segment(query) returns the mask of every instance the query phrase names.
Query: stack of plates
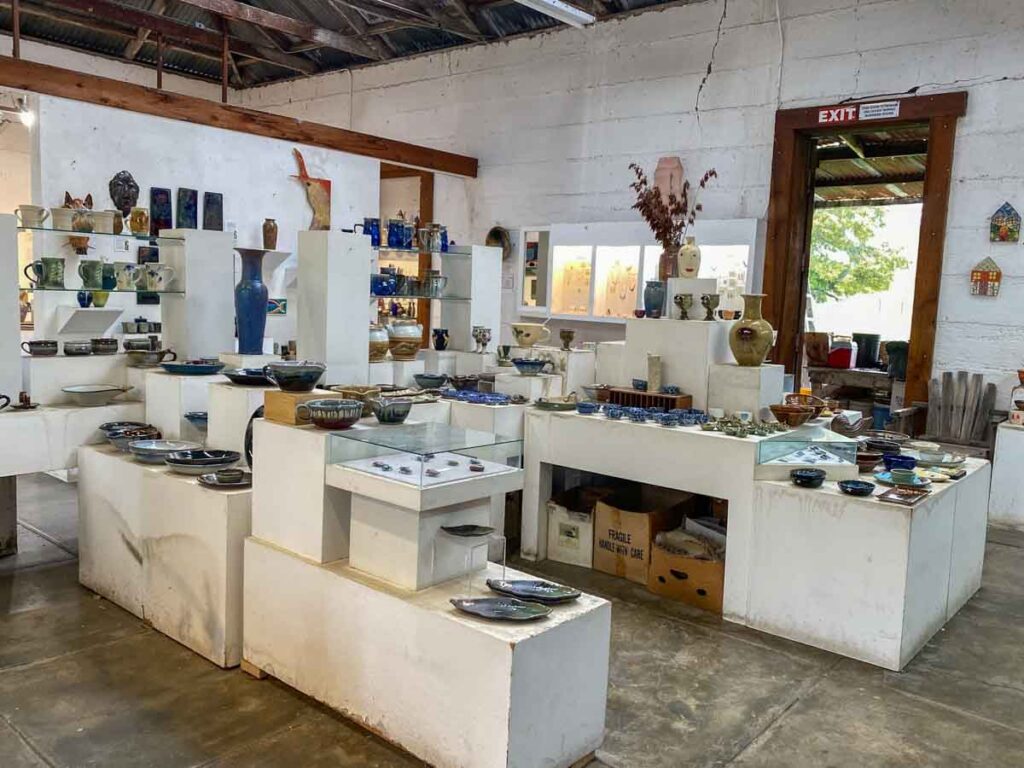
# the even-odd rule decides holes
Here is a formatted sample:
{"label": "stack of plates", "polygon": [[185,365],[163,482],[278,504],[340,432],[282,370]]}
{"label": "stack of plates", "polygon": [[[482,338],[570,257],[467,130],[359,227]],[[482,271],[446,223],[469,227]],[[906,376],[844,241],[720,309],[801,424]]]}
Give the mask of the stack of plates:
{"label": "stack of plates", "polygon": [[186,449],[178,450],[166,454],[163,460],[172,471],[188,475],[197,476],[209,474],[234,466],[242,457],[238,451],[221,450]]}
{"label": "stack of plates", "polygon": [[129,442],[128,449],[140,463],[162,465],[169,454],[176,451],[185,451],[203,449],[199,443],[177,440],[152,439]]}

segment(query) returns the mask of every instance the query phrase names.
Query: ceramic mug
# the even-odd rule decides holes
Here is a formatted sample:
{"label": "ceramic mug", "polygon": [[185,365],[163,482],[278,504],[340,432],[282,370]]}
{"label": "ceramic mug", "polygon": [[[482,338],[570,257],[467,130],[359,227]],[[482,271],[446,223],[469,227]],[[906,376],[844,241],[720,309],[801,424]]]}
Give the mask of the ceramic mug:
{"label": "ceramic mug", "polygon": [[129,220],[129,228],[133,235],[141,236],[150,234],[150,214],[148,209],[144,207],[135,207],[131,209]]}
{"label": "ceramic mug", "polygon": [[82,260],[77,267],[78,274],[82,281],[82,288],[91,289],[103,290],[103,262],[96,260]]}
{"label": "ceramic mug", "polygon": [[23,271],[26,277],[33,283],[43,288],[64,288],[64,279],[65,259],[58,257],[43,257],[26,265]]}
{"label": "ceramic mug", "polygon": [[55,207],[50,209],[53,229],[68,231],[72,231],[72,223],[75,211],[73,209],[61,207]]}
{"label": "ceramic mug", "polygon": [[511,327],[516,344],[521,347],[531,347],[538,343],[547,341],[551,335],[551,330],[544,325],[536,323],[512,323]]}
{"label": "ceramic mug", "polygon": [[138,281],[140,272],[139,265],[129,262],[117,262],[112,265],[114,272],[116,290],[134,290]]}
{"label": "ceramic mug", "polygon": [[139,286],[142,290],[156,292],[168,290],[170,284],[174,277],[175,271],[172,267],[163,264],[155,263],[145,265],[140,271],[139,282]]}
{"label": "ceramic mug", "polygon": [[102,289],[105,291],[115,290],[117,286],[116,281],[116,277],[114,264],[104,263],[102,267]]}
{"label": "ceramic mug", "polygon": [[31,228],[41,228],[50,214],[46,209],[40,206],[30,205],[20,205],[16,210],[15,214],[19,222],[20,226]]}
{"label": "ceramic mug", "polygon": [[93,212],[92,216],[94,231],[98,233],[109,234],[114,234],[114,212],[109,210]]}

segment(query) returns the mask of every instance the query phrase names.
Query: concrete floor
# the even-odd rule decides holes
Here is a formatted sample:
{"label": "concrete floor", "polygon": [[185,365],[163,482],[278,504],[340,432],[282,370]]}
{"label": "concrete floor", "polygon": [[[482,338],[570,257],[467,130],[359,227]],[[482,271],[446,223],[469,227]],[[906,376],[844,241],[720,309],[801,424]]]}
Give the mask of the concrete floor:
{"label": "concrete floor", "polygon": [[[1024,766],[1024,532],[990,531],[983,589],[900,675],[725,623],[698,611],[654,597],[634,584],[584,570],[549,563],[535,570],[613,600],[611,684],[605,743],[591,767],[637,768],[703,766],[871,767],[876,766]],[[20,479],[20,554],[0,561],[0,767],[50,766],[257,766],[269,768],[416,766],[422,764],[283,685],[216,668],[123,611],[77,585],[74,489],[44,475]]]}

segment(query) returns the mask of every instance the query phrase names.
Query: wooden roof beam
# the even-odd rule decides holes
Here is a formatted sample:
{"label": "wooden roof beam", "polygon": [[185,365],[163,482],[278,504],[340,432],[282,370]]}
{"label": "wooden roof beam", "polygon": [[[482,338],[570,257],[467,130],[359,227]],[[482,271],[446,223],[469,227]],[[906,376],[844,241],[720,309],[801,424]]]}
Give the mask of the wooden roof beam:
{"label": "wooden roof beam", "polygon": [[[125,48],[123,54],[126,59],[132,60],[136,57],[151,34],[152,30],[145,28],[140,28],[136,34],[136,38],[128,43]],[[167,4],[166,0],[157,0],[149,12],[159,15],[163,15],[166,10]]]}
{"label": "wooden roof beam", "polygon": [[924,182],[924,173],[916,173],[914,174],[900,174],[882,175],[874,177],[854,177],[819,179],[815,180],[814,185],[815,190],[844,187],[875,186],[886,186],[892,184],[898,184],[918,182]]}

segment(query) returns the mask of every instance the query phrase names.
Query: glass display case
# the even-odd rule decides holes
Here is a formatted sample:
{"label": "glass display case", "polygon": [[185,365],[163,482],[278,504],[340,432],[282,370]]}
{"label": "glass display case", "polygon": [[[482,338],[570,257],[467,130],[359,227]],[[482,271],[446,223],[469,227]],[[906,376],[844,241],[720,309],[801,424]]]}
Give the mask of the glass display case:
{"label": "glass display case", "polygon": [[478,478],[488,478],[520,470],[523,441],[486,432],[436,423],[420,423],[347,430],[330,434],[327,455],[328,463],[375,477],[402,483],[423,489]]}
{"label": "glass display case", "polygon": [[641,252],[641,246],[597,246],[594,261],[594,315],[600,317],[614,317],[623,318],[632,317],[637,305],[638,296],[637,291]]}
{"label": "glass display case", "polygon": [[593,267],[592,258],[594,248],[590,246],[559,245],[553,248],[553,267],[551,289],[551,312],[555,314],[570,315],[590,315],[590,296]]}
{"label": "glass display case", "polygon": [[856,465],[857,440],[841,435],[815,423],[809,423],[795,429],[769,438],[758,441],[757,460],[758,465],[768,465],[780,467],[794,467],[848,465]]}

